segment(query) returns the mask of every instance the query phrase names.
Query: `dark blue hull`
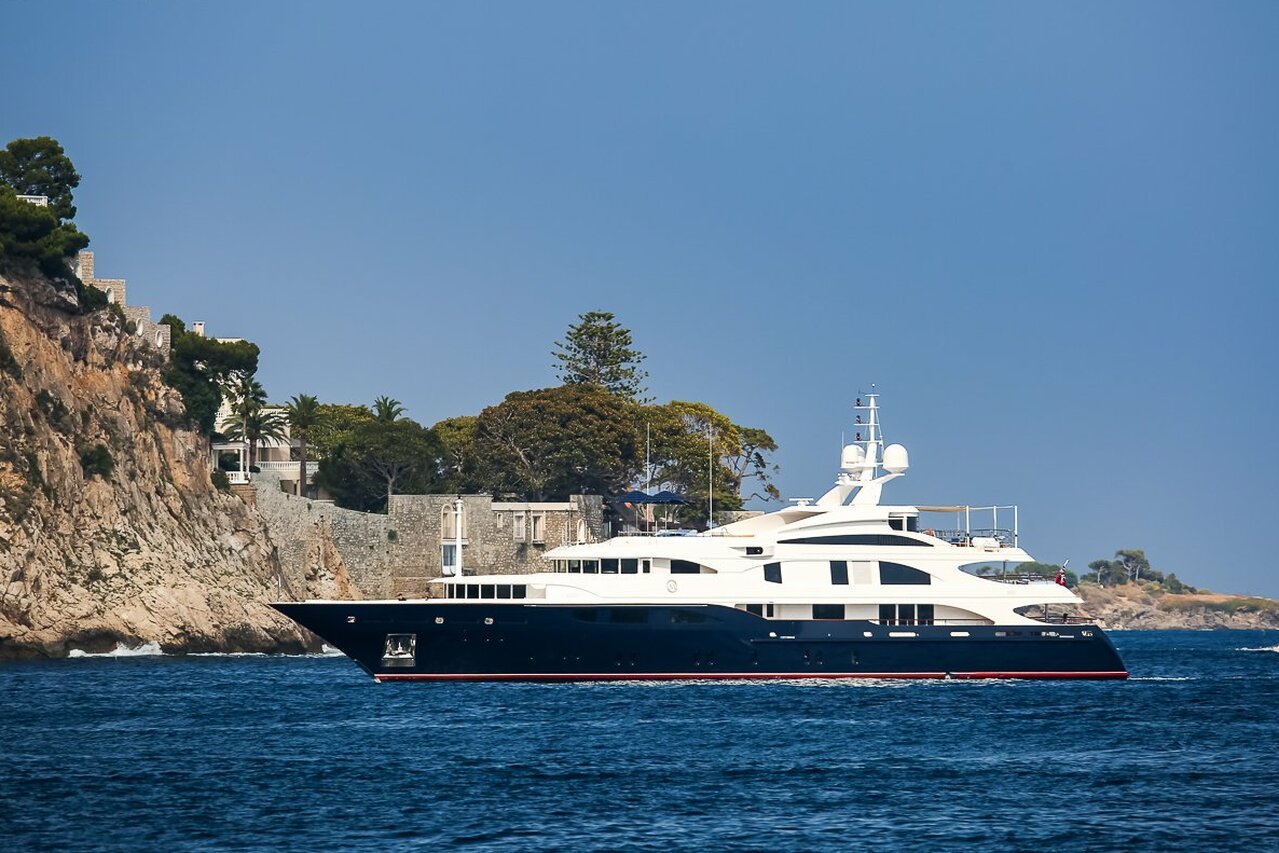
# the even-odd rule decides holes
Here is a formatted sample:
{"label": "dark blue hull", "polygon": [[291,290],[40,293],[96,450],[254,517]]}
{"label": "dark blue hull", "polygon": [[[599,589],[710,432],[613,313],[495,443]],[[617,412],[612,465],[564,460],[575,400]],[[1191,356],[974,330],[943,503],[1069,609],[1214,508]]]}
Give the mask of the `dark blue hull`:
{"label": "dark blue hull", "polygon": [[1097,626],[1088,624],[1027,626],[883,625],[868,621],[777,620],[722,606],[608,605],[572,606],[488,601],[472,603],[406,602],[279,603],[275,607],[346,654],[378,680],[522,680],[526,681],[723,678],[1127,678],[1125,667],[1109,638]]}

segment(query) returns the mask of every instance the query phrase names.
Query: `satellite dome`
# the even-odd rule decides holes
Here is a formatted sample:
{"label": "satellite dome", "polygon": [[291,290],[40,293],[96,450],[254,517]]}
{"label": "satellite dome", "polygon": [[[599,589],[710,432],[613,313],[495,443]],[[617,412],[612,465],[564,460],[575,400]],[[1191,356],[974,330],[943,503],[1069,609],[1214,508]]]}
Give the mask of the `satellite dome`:
{"label": "satellite dome", "polygon": [[891,473],[901,473],[909,469],[909,458],[906,448],[900,444],[893,444],[884,448],[882,467]]}
{"label": "satellite dome", "polygon": [[841,468],[845,470],[852,470],[861,466],[865,460],[865,451],[861,446],[854,444],[849,444],[844,447],[841,455]]}

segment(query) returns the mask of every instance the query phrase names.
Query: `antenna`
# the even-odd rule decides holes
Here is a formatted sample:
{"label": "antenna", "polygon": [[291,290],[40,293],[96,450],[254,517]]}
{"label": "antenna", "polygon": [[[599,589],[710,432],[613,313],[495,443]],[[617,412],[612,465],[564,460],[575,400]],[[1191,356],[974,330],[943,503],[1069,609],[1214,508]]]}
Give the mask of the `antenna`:
{"label": "antenna", "polygon": [[713,511],[713,483],[714,461],[714,427],[712,422],[708,426],[708,529],[714,528]]}

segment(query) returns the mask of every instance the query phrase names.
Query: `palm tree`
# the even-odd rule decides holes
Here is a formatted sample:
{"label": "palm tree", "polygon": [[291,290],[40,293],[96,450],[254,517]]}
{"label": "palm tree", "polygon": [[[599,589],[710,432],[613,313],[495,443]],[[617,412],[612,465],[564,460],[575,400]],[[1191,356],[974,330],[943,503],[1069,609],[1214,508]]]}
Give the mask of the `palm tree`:
{"label": "palm tree", "polygon": [[382,423],[390,423],[395,421],[406,411],[399,401],[384,395],[375,399],[373,405],[375,420]]}
{"label": "palm tree", "polygon": [[285,413],[292,437],[298,438],[299,446],[299,476],[296,493],[300,496],[304,493],[306,481],[307,445],[308,434],[322,419],[317,398],[311,395],[300,394],[293,397],[285,406]]}
{"label": "palm tree", "polygon": [[[224,432],[228,438],[243,440],[250,432],[248,423],[250,416],[262,409],[266,402],[267,397],[264,387],[256,379],[253,373],[242,371],[233,375],[230,382],[222,389],[229,400],[231,412],[238,424],[228,419]],[[247,480],[249,476],[248,470],[253,464],[251,446],[250,455],[242,464],[242,472]]]}
{"label": "palm tree", "polygon": [[257,450],[259,443],[263,441],[283,441],[287,435],[287,420],[285,412],[279,409],[260,407],[242,413],[239,421],[230,423],[226,431],[226,436],[232,440],[247,441],[249,449],[248,462],[250,469],[256,464]]}

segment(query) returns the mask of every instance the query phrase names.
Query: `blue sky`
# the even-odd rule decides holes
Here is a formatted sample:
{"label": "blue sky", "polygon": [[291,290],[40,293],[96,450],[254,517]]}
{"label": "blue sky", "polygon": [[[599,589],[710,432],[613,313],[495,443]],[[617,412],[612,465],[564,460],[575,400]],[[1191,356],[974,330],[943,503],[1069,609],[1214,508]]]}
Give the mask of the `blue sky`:
{"label": "blue sky", "polygon": [[553,384],[551,344],[580,311],[611,310],[636,333],[658,399],[700,399],[778,439],[783,494],[812,497],[828,488],[853,396],[877,382],[891,439],[908,445],[915,468],[885,496],[899,502],[1019,502],[1025,544],[1039,558],[1081,566],[1118,548],[1144,547],[1157,567],[1213,589],[1279,594],[1269,526],[1276,514],[1276,275],[1279,271],[1279,6],[1273,3],[700,3],[202,4],[7,2],[0,137],[57,136],[85,176],[76,200],[102,276],[128,278],[130,299],[262,345],[261,377],[275,400],[300,392],[352,403],[392,394],[421,422],[477,411],[510,391]]}

